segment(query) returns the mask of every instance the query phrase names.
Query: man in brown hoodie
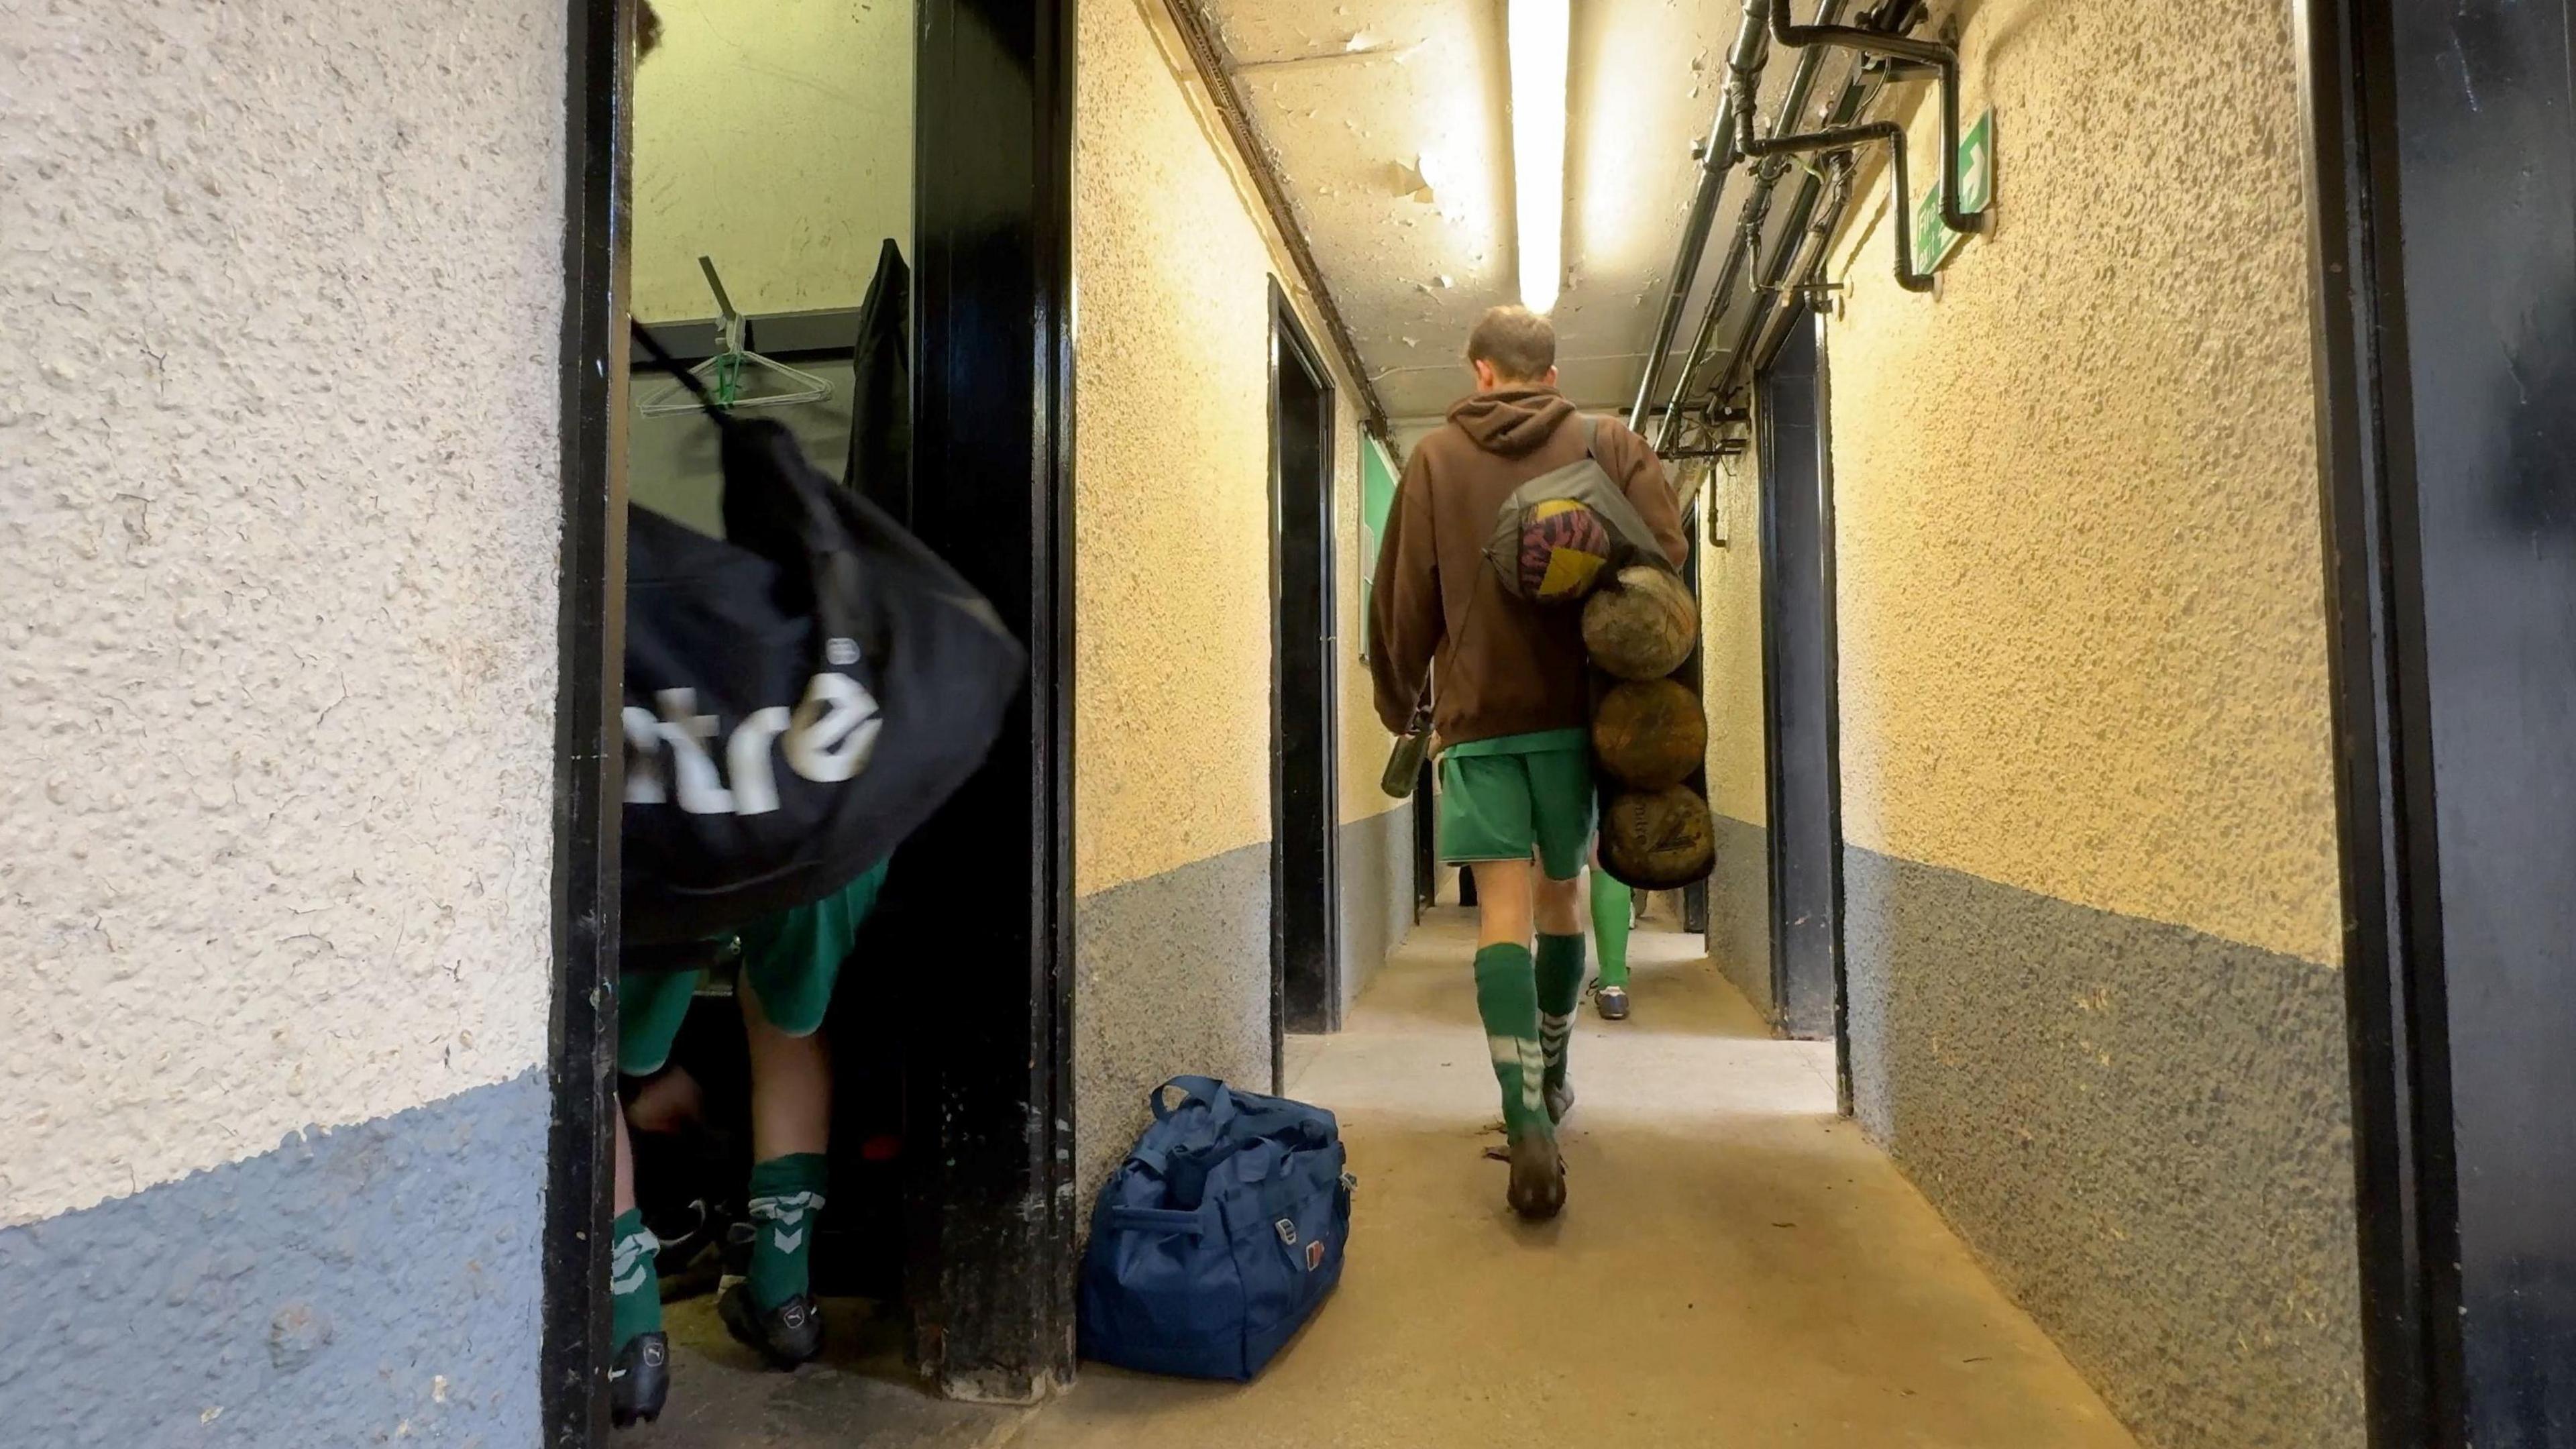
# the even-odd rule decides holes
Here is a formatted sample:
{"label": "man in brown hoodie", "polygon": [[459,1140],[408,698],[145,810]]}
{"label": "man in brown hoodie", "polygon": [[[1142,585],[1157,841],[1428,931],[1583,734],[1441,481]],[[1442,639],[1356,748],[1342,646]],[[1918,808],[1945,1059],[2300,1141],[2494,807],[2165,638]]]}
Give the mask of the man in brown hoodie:
{"label": "man in brown hoodie", "polygon": [[[1586,430],[1556,384],[1554,332],[1546,319],[1516,306],[1488,311],[1468,340],[1478,391],[1452,408],[1444,426],[1415,445],[1390,511],[1373,589],[1370,660],[1378,715],[1390,731],[1403,732],[1430,677],[1441,768],[1438,830],[1442,860],[1473,869],[1480,911],[1476,990],[1510,1135],[1510,1205],[1527,1219],[1550,1218],[1562,1208],[1565,1186],[1553,1128],[1572,1104],[1565,1053],[1585,971],[1579,880],[1591,841],[1594,803],[1588,736],[1590,684],[1578,609],[1527,602],[1508,591],[1482,554],[1500,510],[1519,485],[1585,457]],[[1676,502],[1651,446],[1616,420],[1600,419],[1589,436],[1592,456],[1626,494],[1677,568],[1687,555]]]}

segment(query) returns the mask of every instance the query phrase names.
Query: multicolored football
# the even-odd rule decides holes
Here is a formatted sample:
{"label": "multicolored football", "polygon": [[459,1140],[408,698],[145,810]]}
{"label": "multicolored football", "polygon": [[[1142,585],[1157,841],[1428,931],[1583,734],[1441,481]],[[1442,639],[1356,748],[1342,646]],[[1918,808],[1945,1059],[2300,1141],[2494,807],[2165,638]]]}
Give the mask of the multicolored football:
{"label": "multicolored football", "polygon": [[1581,600],[1592,590],[1611,554],[1609,528],[1595,511],[1575,499],[1543,499],[1525,512],[1519,558],[1521,593],[1535,602],[1564,603]]}

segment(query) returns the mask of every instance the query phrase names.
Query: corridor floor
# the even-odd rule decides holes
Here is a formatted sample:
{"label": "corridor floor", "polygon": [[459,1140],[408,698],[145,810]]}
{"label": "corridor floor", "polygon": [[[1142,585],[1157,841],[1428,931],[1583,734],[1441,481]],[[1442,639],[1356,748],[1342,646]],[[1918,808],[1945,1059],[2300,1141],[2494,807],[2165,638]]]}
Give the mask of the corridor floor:
{"label": "corridor floor", "polygon": [[918,1399],[885,1378],[826,1409],[862,1383],[769,1379],[767,1433],[684,1438],[687,1443],[899,1445],[935,1449],[1447,1449],[1526,1444],[1628,1449],[1808,1446],[2085,1449],[2134,1443],[2035,1325],[2003,1299],[1930,1207],[1835,1108],[1830,1048],[1769,1040],[1752,1008],[1695,951],[1696,939],[1646,928],[1635,937],[1635,1017],[1615,1027],[1585,1013],[1572,1049],[1579,1103],[1565,1130],[1570,1207],[1555,1225],[1523,1227],[1503,1208],[1504,1167],[1483,1157],[1497,1109],[1469,979],[1470,920],[1450,910],[1429,919],[1368,990],[1342,1035],[1291,1042],[1288,1091],[1338,1112],[1360,1184],[1344,1284],[1304,1334],[1249,1388],[1163,1381],[1090,1367],[1069,1397],[1036,1411],[979,1410]]}

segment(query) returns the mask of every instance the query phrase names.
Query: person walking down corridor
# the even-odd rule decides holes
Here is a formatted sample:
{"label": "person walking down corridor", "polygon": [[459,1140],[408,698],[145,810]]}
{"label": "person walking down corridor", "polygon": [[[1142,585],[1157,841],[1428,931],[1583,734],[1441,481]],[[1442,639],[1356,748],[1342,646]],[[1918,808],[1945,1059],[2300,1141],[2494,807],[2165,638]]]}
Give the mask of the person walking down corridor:
{"label": "person walking down corridor", "polygon": [[1687,551],[1675,499],[1651,446],[1615,419],[1586,424],[1557,387],[1554,330],[1546,318],[1516,306],[1485,313],[1467,343],[1477,389],[1413,449],[1396,492],[1375,572],[1369,654],[1377,713],[1392,733],[1406,730],[1429,679],[1441,775],[1437,830],[1440,859],[1472,869],[1481,919],[1474,968],[1478,1004],[1502,1098],[1511,1169],[1508,1202],[1524,1219],[1547,1219],[1561,1210],[1566,1191],[1553,1129],[1574,1103],[1566,1051],[1586,972],[1579,881],[1590,855],[1595,800],[1587,731],[1590,685],[1578,610],[1528,602],[1506,588],[1483,554],[1501,509],[1522,483],[1591,455],[1625,494],[1677,568]]}

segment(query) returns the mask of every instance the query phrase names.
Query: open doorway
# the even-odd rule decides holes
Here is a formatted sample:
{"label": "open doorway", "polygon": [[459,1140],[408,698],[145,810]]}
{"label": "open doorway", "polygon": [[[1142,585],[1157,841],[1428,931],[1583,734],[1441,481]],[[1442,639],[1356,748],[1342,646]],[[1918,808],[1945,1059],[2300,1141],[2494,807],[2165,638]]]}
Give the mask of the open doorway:
{"label": "open doorway", "polygon": [[1760,448],[1766,763],[1770,821],[1773,1006],[1776,1027],[1795,1039],[1817,1040],[1837,1035],[1842,959],[1842,845],[1831,479],[1821,347],[1813,318],[1801,310],[1756,382]]}
{"label": "open doorway", "polygon": [[[637,1197],[655,1203],[673,1387],[659,1442],[867,1443],[883,1395],[1027,1403],[1070,1378],[1071,1144],[1069,724],[1071,11],[1062,3],[924,0],[856,7],[770,7],[576,0],[568,61],[563,698],[559,718],[557,962],[545,1329],[547,1443],[608,1443],[615,1324],[610,1151],[624,1098],[652,1094],[685,1057],[687,1131],[636,1155]],[[1029,677],[982,769],[902,846],[832,988],[820,1035],[832,1043],[829,1174],[808,1260],[836,1382],[864,1386],[787,1436],[766,1410],[786,1382],[726,1338],[698,1285],[740,1269],[744,1020],[726,961],[699,964],[667,1062],[621,1061],[620,1023],[632,969],[619,936],[620,709],[628,504],[721,539],[715,448],[701,418],[649,410],[671,380],[629,365],[630,315],[685,365],[753,353],[782,370],[739,378],[822,472],[872,497],[979,591],[1028,650]],[[639,21],[660,32],[638,82]]]}
{"label": "open doorway", "polygon": [[1338,1029],[1342,1003],[1337,937],[1335,579],[1333,560],[1333,391],[1320,359],[1274,279],[1270,286],[1271,498],[1273,565],[1273,708],[1272,712],[1274,1069],[1288,1032],[1313,1033]]}

